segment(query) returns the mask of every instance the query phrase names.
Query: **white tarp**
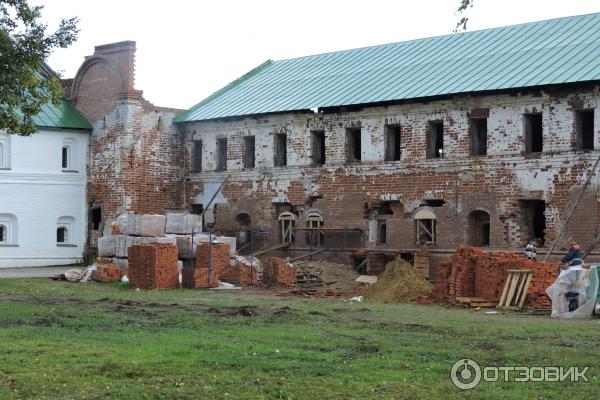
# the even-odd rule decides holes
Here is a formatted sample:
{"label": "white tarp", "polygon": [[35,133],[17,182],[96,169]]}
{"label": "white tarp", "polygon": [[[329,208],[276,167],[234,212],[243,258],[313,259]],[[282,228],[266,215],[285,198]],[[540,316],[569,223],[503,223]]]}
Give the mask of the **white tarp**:
{"label": "white tarp", "polygon": [[[599,283],[598,276],[596,269],[599,265],[592,265],[589,269],[585,269],[580,266],[574,266],[562,271],[557,279],[546,291],[552,302],[552,312],[551,316],[554,318],[585,318],[591,316],[595,306]],[[574,311],[569,311],[569,304]]]}

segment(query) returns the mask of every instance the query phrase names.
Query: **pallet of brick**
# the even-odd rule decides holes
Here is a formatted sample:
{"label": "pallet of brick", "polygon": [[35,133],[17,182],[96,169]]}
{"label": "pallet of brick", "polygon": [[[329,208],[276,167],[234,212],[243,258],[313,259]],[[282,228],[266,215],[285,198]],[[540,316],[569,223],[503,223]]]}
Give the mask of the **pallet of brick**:
{"label": "pallet of brick", "polygon": [[127,221],[127,234],[134,236],[144,236],[148,237],[155,236],[165,236],[166,217],[163,215],[139,214],[128,214]]}
{"label": "pallet of brick", "polygon": [[127,274],[127,271],[123,269],[112,263],[108,263],[104,264],[96,265],[96,270],[92,271],[92,279],[97,281],[104,282],[119,282],[123,276]]}
{"label": "pallet of brick", "polygon": [[228,269],[230,266],[229,245],[221,243],[201,243],[197,248],[195,268],[192,270],[188,268],[183,270],[182,275],[182,282],[184,287],[191,288],[198,288],[217,287],[219,283],[219,275]]}
{"label": "pallet of brick", "polygon": [[140,244],[129,247],[129,281],[133,287],[141,289],[164,289],[175,288],[179,286],[179,276],[177,252],[177,246],[173,244],[165,244],[156,243],[152,244]]}
{"label": "pallet of brick", "polygon": [[261,263],[263,270],[263,274],[262,279],[263,283],[270,285],[280,285],[291,286],[296,284],[296,278],[297,270],[284,259],[277,257],[264,257]]}
{"label": "pallet of brick", "polygon": [[260,284],[259,278],[258,271],[256,267],[251,267],[248,265],[238,263],[233,266],[229,266],[224,272],[220,273],[218,277],[219,281],[230,283],[236,285],[243,286],[247,286],[256,285]]}
{"label": "pallet of brick", "polygon": [[204,243],[208,243],[210,238],[208,234],[200,233],[194,235],[192,240],[192,235],[172,235],[167,237],[172,237],[176,240],[179,252],[179,258],[184,260],[193,259],[196,257],[198,244]]}

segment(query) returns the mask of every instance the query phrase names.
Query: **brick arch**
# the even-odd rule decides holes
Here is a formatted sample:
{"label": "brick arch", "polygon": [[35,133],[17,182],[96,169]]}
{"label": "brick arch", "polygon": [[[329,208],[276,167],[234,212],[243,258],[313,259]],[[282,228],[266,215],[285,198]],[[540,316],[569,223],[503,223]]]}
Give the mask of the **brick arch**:
{"label": "brick arch", "polygon": [[94,123],[112,112],[115,108],[117,104],[119,93],[123,91],[123,80],[116,67],[108,60],[103,57],[95,56],[84,62],[78,71],[71,88],[71,99],[76,107],[90,122]]}

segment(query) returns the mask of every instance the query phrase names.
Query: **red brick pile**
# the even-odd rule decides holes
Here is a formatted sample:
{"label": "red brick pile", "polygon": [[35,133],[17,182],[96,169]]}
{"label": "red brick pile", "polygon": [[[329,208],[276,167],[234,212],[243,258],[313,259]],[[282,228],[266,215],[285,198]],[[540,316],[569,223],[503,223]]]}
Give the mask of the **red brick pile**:
{"label": "red brick pile", "polygon": [[128,248],[129,268],[129,281],[133,287],[141,289],[162,289],[175,288],[179,286],[178,255],[178,247],[174,244],[160,244],[144,244],[134,245]]}
{"label": "red brick pile", "polygon": [[92,272],[92,279],[102,282],[119,282],[123,275],[127,275],[127,270],[121,269],[116,265],[112,263],[108,263],[106,264],[102,264],[97,266],[95,271]]}
{"label": "red brick pile", "polygon": [[264,257],[262,260],[263,275],[262,279],[265,284],[291,286],[296,284],[296,268],[289,265],[285,259],[274,257]]}
{"label": "red brick pile", "polygon": [[237,285],[242,286],[258,285],[260,283],[259,280],[258,271],[256,266],[252,267],[241,263],[237,263],[236,265],[228,267],[225,271],[220,274],[218,278],[221,281],[226,282]]}
{"label": "red brick pile", "polygon": [[433,291],[433,298],[439,302],[454,301],[458,297],[477,297],[493,301],[499,301],[509,270],[532,270],[533,276],[525,302],[525,306],[536,308],[551,308],[551,302],[545,292],[546,288],[554,282],[558,275],[556,264],[533,261],[513,253],[487,253],[478,248],[464,247],[459,247],[449,263],[441,263],[438,272],[437,281]]}
{"label": "red brick pile", "polygon": [[[191,271],[185,268],[182,272],[182,283],[183,287],[192,288],[197,288],[218,287],[219,283],[219,276],[230,267],[229,245],[220,243],[203,243],[197,247],[195,270]],[[210,276],[209,273],[209,263],[210,265]]]}

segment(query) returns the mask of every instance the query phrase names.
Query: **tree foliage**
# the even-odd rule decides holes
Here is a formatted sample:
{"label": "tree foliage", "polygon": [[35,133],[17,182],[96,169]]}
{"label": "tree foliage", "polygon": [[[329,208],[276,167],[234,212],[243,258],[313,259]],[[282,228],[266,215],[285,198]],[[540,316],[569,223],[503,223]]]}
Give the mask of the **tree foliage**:
{"label": "tree foliage", "polygon": [[474,0],[460,0],[460,4],[456,11],[457,13],[461,15],[461,19],[457,23],[456,27],[454,28],[454,32],[464,31],[467,29],[468,17],[466,13],[468,9],[473,7]]}
{"label": "tree foliage", "polygon": [[54,49],[69,47],[78,37],[77,18],[62,19],[55,33],[47,34],[47,25],[41,21],[42,6],[29,6],[26,0],[0,0],[0,128],[9,134],[30,135],[37,130],[32,118],[40,112],[43,105],[49,102],[58,105],[64,93],[57,75],[45,73],[44,62]]}

